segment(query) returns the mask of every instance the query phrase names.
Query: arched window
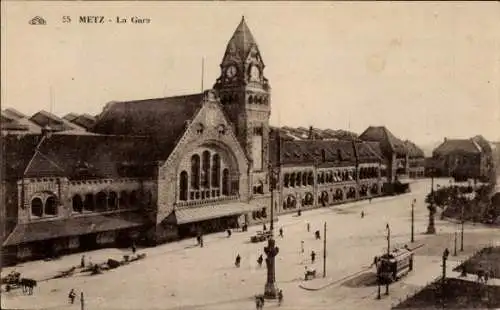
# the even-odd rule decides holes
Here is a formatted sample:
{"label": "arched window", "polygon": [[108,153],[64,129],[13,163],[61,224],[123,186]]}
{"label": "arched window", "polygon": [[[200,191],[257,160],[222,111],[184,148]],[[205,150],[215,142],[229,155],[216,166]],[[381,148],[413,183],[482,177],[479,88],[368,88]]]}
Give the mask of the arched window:
{"label": "arched window", "polygon": [[107,208],[107,197],[106,193],[101,191],[102,192],[97,193],[96,198],[96,209],[98,212],[103,211],[105,211]]}
{"label": "arched window", "polygon": [[337,189],[335,192],[335,200],[339,201],[342,200],[343,200],[343,191],[341,189]]}
{"label": "arched window", "polygon": [[129,204],[129,200],[128,193],[126,191],[122,191],[120,192],[119,203],[119,208],[127,208]]}
{"label": "arched window", "polygon": [[199,155],[196,154],[191,157],[191,185],[192,189],[198,190],[199,189],[200,181],[200,159]]}
{"label": "arched window", "polygon": [[38,198],[34,198],[31,202],[31,213],[33,216],[37,216],[39,217],[43,216],[43,203],[41,199],[37,197]]}
{"label": "arched window", "polygon": [[57,207],[57,199],[55,196],[51,196],[49,197],[48,197],[45,203],[45,208],[44,213],[47,215],[57,215],[58,212]]}
{"label": "arched window", "polygon": [[209,188],[210,186],[210,166],[211,160],[210,152],[208,151],[204,151],[202,155],[203,161],[203,178],[202,183],[204,188]]}
{"label": "arched window", "polygon": [[212,187],[220,188],[220,174],[221,164],[220,157],[218,154],[214,154],[213,156],[212,171]]}
{"label": "arched window", "polygon": [[137,191],[133,190],[130,195],[129,198],[129,203],[130,207],[135,208],[137,207],[138,202],[138,198]]}
{"label": "arched window", "polygon": [[307,186],[308,182],[307,178],[308,176],[307,172],[303,172],[302,175],[302,184],[303,186]]}
{"label": "arched window", "polygon": [[186,171],[182,171],[180,175],[180,195],[179,199],[182,201],[187,201],[188,197],[188,174]]}
{"label": "arched window", "polygon": [[296,207],[296,199],[293,195],[289,195],[286,200],[286,203],[287,209],[292,209]]}
{"label": "arched window", "polygon": [[94,211],[95,209],[95,204],[94,195],[90,193],[85,195],[84,206],[84,210],[90,211]]}
{"label": "arched window", "polygon": [[296,179],[295,173],[291,173],[290,178],[290,187],[295,187],[295,183]]}
{"label": "arched window", "polygon": [[229,196],[229,188],[230,186],[229,181],[230,183],[229,176],[229,171],[228,169],[224,169],[223,171],[222,190],[222,194],[227,196],[228,194]]}
{"label": "arched window", "polygon": [[309,172],[308,177],[308,185],[313,185],[314,183],[314,181],[313,172]]}
{"label": "arched window", "polygon": [[83,210],[83,202],[81,196],[77,194],[78,195],[74,195],[72,199],[72,207],[74,212],[79,212],[80,214]]}
{"label": "arched window", "polygon": [[285,173],[284,178],[284,187],[287,187],[285,188],[289,187],[290,175],[287,173]]}
{"label": "arched window", "polygon": [[252,104],[254,103],[254,98],[251,94],[251,96],[249,96],[249,103]]}
{"label": "arched window", "polygon": [[296,177],[296,184],[297,186],[301,186],[301,182],[302,178],[301,172],[297,172]]}
{"label": "arched window", "polygon": [[108,196],[108,208],[111,210],[115,210],[118,208],[118,204],[117,193],[113,191],[111,191]]}
{"label": "arched window", "polygon": [[313,205],[314,201],[313,195],[312,194],[308,192],[309,193],[306,193],[304,201],[305,205],[309,206],[312,205]]}

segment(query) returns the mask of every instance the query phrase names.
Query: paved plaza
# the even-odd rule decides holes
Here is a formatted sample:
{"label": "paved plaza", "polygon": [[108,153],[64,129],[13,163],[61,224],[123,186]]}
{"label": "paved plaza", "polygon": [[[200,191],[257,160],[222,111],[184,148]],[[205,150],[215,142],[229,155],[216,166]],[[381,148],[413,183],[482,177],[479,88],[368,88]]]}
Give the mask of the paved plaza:
{"label": "paved plaza", "polygon": [[[428,211],[424,203],[425,194],[430,190],[430,180],[421,180],[412,184],[412,192],[405,195],[375,199],[371,202],[363,201],[305,212],[299,217],[294,214],[281,216],[275,226],[275,231],[283,226],[284,238],[276,237],[280,252],[277,257],[276,277],[278,287],[284,291],[284,302],[279,309],[387,309],[399,300],[440,275],[441,252],[447,246],[453,254],[453,234],[457,225],[436,219],[437,236],[424,235],[428,220]],[[8,293],[3,292],[2,301],[3,308],[31,309],[80,309],[79,300],[73,306],[67,303],[68,292],[72,288],[85,294],[85,309],[255,309],[253,295],[263,293],[266,276],[265,263],[260,269],[256,261],[266,243],[249,243],[250,236],[262,227],[249,227],[249,232],[235,232],[229,239],[225,233],[206,235],[204,248],[196,247],[196,241],[192,239],[139,250],[147,255],[146,259],[94,276],[80,274],[67,278],[39,282],[33,296],[24,296],[19,289]],[[377,286],[365,286],[355,287],[344,285],[342,279],[352,278],[354,274],[374,272],[370,267],[374,256],[382,254],[386,247],[386,223],[390,224],[392,246],[410,244],[410,207],[412,199],[417,199],[415,210],[415,225],[416,243],[425,245],[416,252],[415,271],[390,287],[390,296],[383,296],[382,300],[375,300]],[[3,269],[3,275],[16,268],[23,276],[42,280],[80,263],[81,254],[73,254],[56,261],[37,261]],[[466,225],[465,251],[449,258],[450,269],[481,246],[493,243],[500,234],[500,230],[477,225]],[[86,253],[86,257],[96,264],[105,261],[109,258],[121,259],[122,255],[129,254],[127,250],[104,249]],[[326,278],[322,279],[323,257],[323,240],[315,240],[313,232],[320,229],[323,238],[323,223],[327,222],[327,247]],[[320,279],[304,282],[302,278],[305,265],[318,271]],[[240,269],[233,266],[237,253],[243,258]],[[316,262],[311,265],[309,253],[313,250],[317,253]],[[267,301],[264,308],[278,308],[277,302]],[[305,243],[305,254],[301,253],[301,240]],[[311,223],[311,232],[306,231],[306,222]],[[361,220],[360,211],[365,211],[366,216]],[[448,180],[440,180],[435,183],[447,184]]]}

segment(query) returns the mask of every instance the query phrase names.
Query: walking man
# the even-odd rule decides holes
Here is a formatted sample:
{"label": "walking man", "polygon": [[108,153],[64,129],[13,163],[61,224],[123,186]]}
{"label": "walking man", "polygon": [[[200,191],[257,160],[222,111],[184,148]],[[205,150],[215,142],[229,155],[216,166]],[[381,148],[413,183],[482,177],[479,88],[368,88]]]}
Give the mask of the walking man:
{"label": "walking man", "polygon": [[308,222],[306,222],[307,230],[307,232],[310,232],[310,223]]}
{"label": "walking man", "polygon": [[304,242],[302,239],[301,244],[301,253],[304,253]]}
{"label": "walking man", "polygon": [[238,253],[235,261],[235,265],[238,269],[240,267],[241,259],[240,255]]}
{"label": "walking man", "polygon": [[69,301],[70,304],[74,304],[74,299],[75,301],[76,294],[74,290],[75,289],[71,289],[68,296],[69,300]]}
{"label": "walking man", "polygon": [[311,253],[311,259],[313,265],[315,261],[316,254],[313,250]]}
{"label": "walking man", "polygon": [[280,237],[283,238],[283,229],[284,228],[280,227],[279,232]]}
{"label": "walking man", "polygon": [[262,267],[263,259],[262,253],[258,258],[257,260],[259,267]]}
{"label": "walking man", "polygon": [[83,268],[85,267],[85,255],[82,255],[81,260],[81,262],[80,267]]}

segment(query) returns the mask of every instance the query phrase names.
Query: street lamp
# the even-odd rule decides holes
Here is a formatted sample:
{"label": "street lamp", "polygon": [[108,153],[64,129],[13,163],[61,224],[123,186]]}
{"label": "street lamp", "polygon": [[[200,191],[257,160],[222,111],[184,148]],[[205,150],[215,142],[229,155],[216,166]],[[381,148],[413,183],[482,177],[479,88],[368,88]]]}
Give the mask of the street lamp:
{"label": "street lamp", "polygon": [[274,228],[273,224],[274,220],[274,190],[278,182],[279,175],[279,171],[274,170],[271,164],[269,164],[268,169],[269,173],[271,198],[270,227],[271,235],[268,240],[268,244],[267,247],[264,247],[264,251],[267,257],[266,259],[267,273],[267,280],[265,286],[264,293],[264,297],[270,299],[277,299],[277,289],[275,281],[275,257],[279,252],[279,248],[275,245],[274,234]]}
{"label": "street lamp", "polygon": [[461,207],[461,245],[460,250],[461,252],[464,251],[464,221],[465,223],[464,214],[464,204],[462,204]]}
{"label": "street lamp", "polygon": [[444,309],[445,299],[445,287],[446,269],[446,262],[448,258],[449,254],[449,252],[448,248],[446,248],[443,253],[442,258],[442,280],[441,284],[442,292],[442,303]]}
{"label": "street lamp", "polygon": [[414,240],[414,206],[416,202],[416,199],[413,199],[413,201],[411,205],[411,241],[413,244]]}

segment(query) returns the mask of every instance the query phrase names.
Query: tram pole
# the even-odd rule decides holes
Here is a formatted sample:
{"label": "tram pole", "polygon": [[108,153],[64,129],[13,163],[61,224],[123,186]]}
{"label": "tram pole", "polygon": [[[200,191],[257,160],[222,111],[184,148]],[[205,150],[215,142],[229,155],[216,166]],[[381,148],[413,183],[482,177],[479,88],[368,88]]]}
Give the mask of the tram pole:
{"label": "tram pole", "polygon": [[412,204],[411,205],[411,241],[413,244],[414,240],[414,205],[416,200],[414,199]]}
{"label": "tram pole", "polygon": [[323,247],[323,278],[327,277],[326,276],[326,237],[327,224],[325,221],[324,226],[324,230]]}

